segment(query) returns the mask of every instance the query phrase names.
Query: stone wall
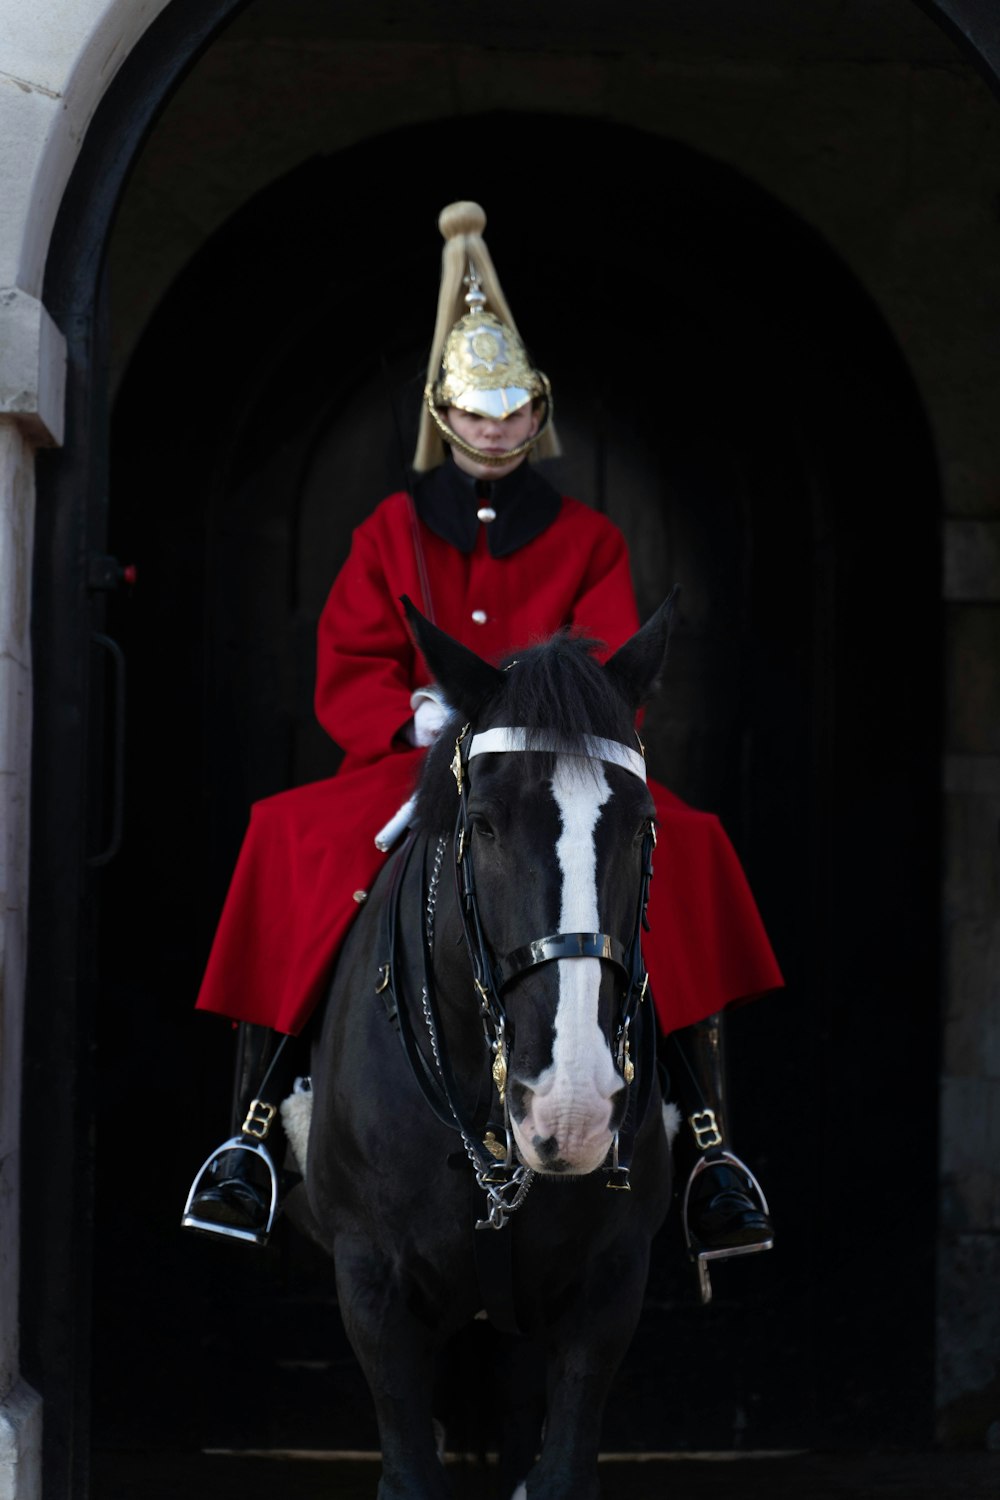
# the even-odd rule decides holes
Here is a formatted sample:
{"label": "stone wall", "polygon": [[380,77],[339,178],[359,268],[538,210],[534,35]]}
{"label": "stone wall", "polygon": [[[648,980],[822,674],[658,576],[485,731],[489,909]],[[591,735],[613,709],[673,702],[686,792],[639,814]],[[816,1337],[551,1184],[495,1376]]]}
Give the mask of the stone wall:
{"label": "stone wall", "polygon": [[40,1493],[40,1401],[19,1379],[18,1328],[21,1053],[27,926],[28,823],[30,772],[31,683],[29,625],[29,589],[34,477],[32,452],[16,422],[0,417],[0,788],[3,794],[0,803],[0,1500]]}
{"label": "stone wall", "polygon": [[[1000,112],[984,83],[910,0],[820,0],[787,19],[787,7],[636,3],[627,8],[515,5],[491,20],[490,46],[470,31],[456,44],[452,5],[338,7],[335,39],[328,4],[259,0],[194,69],[153,135],[128,192],[113,247],[115,353],[119,370],[165,287],[200,245],[249,195],[315,151],[336,151],[377,131],[450,112],[458,120],[484,109],[555,109],[617,121],[680,140],[740,169],[821,232],[844,258],[880,308],[910,362],[936,436],[944,489],[946,705],[944,927],[945,933],[940,1388],[943,1434],[980,1438],[1000,1416],[997,1357],[1000,1340],[1000,1035],[996,1015],[999,926],[997,821],[1000,808],[1000,451],[998,393]],[[38,1405],[18,1383],[16,1334],[19,1045],[23,993],[31,679],[27,630],[35,443],[58,439],[61,423],[61,340],[38,303],[51,225],[85,128],[111,76],[165,0],[66,0],[57,7],[14,6],[3,17],[0,88],[0,437],[0,892],[0,1022],[3,1051],[0,1177],[0,1500],[37,1493]]]}
{"label": "stone wall", "polygon": [[0,342],[0,1500],[36,1500],[41,1493],[41,1399],[19,1376],[19,1192],[21,1173],[20,1107],[28,905],[32,675],[30,643],[31,567],[35,498],[34,456],[38,445],[62,442],[66,343],[39,300],[52,226],[87,125],[116,69],[166,0],[65,0],[57,6],[8,6],[0,19]]}

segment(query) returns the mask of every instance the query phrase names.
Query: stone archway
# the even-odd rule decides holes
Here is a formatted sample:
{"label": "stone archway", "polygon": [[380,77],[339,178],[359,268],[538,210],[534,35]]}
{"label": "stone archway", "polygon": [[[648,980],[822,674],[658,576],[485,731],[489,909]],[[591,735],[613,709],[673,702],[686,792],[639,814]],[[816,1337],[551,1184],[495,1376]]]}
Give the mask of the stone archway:
{"label": "stone archway", "polygon": [[[28,1114],[28,1136],[33,1154],[48,1141],[52,1188],[46,1203],[32,1205],[28,1234],[33,1255],[43,1243],[53,1281],[86,1306],[87,1180],[72,1158],[77,1127],[87,1125],[90,1018],[84,997],[88,940],[77,915],[87,896],[78,878],[67,879],[57,850],[81,851],[85,712],[90,667],[76,648],[100,613],[88,591],[86,555],[103,547],[102,473],[93,462],[104,420],[92,374],[99,365],[97,274],[115,201],[142,130],[195,54],[239,6],[174,3],[138,7],[121,1],[63,9],[59,47],[38,46],[49,18],[26,7],[18,21],[26,77],[3,78],[3,138],[20,146],[9,181],[22,196],[6,194],[0,282],[12,295],[0,295],[3,530],[1,593],[5,599],[26,598],[33,515],[33,460],[36,443],[60,436],[60,333],[71,340],[67,449],[39,464],[35,668],[37,679],[33,923],[42,933],[59,932],[57,948],[33,958],[36,1027],[28,1073],[36,1104]],[[2,1151],[6,1200],[16,1199],[20,1142],[18,1101],[27,848],[23,812],[28,784],[30,657],[25,613],[6,627],[2,668],[5,703],[3,833],[13,859],[4,929],[4,1101]],[[4,1214],[4,1386],[15,1390],[4,1406],[4,1484],[22,1496],[36,1489],[37,1406],[28,1391],[18,1395],[16,1215]],[[53,1493],[71,1471],[85,1485],[81,1440],[87,1424],[83,1392],[69,1396],[73,1381],[50,1374],[47,1394]],[[987,3],[925,5],[950,17],[956,33],[981,50],[985,68],[996,81]],[[64,1321],[50,1346],[52,1369],[69,1370],[86,1341],[86,1319]],[[57,1255],[45,1230],[63,1233],[63,1203],[74,1202],[72,1247]],[[52,1063],[78,1078],[68,1102],[46,1082]],[[51,1036],[45,1036],[41,1015],[54,1017]],[[29,1325],[38,1285],[27,1297]],[[39,296],[46,261],[48,278],[44,299]],[[49,238],[58,208],[61,222]]]}
{"label": "stone archway", "polygon": [[[185,67],[236,5],[156,4],[140,7],[116,0],[65,9],[55,30],[46,12],[27,9],[7,28],[5,62],[24,76],[4,76],[0,107],[7,151],[0,267],[0,414],[4,487],[3,597],[32,601],[31,650],[24,636],[4,642],[5,701],[22,708],[5,718],[4,841],[16,858],[7,887],[4,927],[4,1181],[13,1204],[20,1188],[21,1214],[4,1212],[4,1405],[0,1426],[0,1494],[35,1499],[42,1487],[41,1416],[45,1404],[45,1493],[83,1495],[87,1489],[90,1242],[89,1119],[93,1116],[87,1059],[92,1049],[87,989],[92,941],[89,913],[96,871],[86,863],[95,846],[86,811],[91,795],[95,673],[89,640],[103,617],[101,491],[105,445],[99,389],[101,304],[99,282],[106,240],[121,186],[144,130]],[[27,795],[29,755],[32,785],[30,931],[25,945],[24,918],[28,906]],[[25,1047],[23,1112],[19,1071],[22,1027]]]}

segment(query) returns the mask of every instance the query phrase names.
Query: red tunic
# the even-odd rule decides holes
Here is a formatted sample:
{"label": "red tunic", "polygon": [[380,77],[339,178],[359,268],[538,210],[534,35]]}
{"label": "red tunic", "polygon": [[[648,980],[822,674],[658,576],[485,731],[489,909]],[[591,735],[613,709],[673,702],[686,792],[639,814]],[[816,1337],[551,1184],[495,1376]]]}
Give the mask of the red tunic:
{"label": "red tunic", "polygon": [[[352,893],[370,888],[386,858],[374,848],[373,837],[414,790],[424,753],[397,737],[411,717],[410,694],[431,678],[405,623],[399,596],[422,600],[407,496],[398,493],[385,500],[354,534],[351,553],[333,586],[319,623],[316,709],[319,720],[347,753],[338,775],[255,803],[197,1001],[200,1008],[296,1034],[327,990],[335,957],[358,907]],[[624,537],[608,519],[572,499],[563,499],[555,518],[544,530],[506,556],[494,557],[481,524],[472,551],[464,553],[419,522],[436,624],[485,658],[500,658],[569,624],[615,649],[639,627]],[[779,986],[783,981],[738,859],[716,817],[692,810],[663,786],[651,784],[660,824],[644,953],[661,1024],[666,1032],[693,1023],[733,1002]]]}

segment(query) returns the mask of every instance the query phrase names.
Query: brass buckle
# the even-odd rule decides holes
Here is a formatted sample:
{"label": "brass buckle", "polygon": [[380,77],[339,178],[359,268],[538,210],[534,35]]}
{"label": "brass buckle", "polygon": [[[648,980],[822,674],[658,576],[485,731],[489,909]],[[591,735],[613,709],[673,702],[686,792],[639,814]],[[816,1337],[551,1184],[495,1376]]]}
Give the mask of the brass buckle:
{"label": "brass buckle", "polygon": [[382,994],[389,985],[391,967],[388,962],[379,966],[378,972],[379,979],[375,987],[375,994]]}
{"label": "brass buckle", "polygon": [[718,1126],[714,1109],[706,1108],[693,1114],[688,1118],[699,1151],[704,1151],[714,1147],[722,1146],[723,1138]]}
{"label": "brass buckle", "polygon": [[262,1141],[267,1138],[272,1123],[277,1113],[277,1107],[265,1101],[255,1098],[251,1103],[246,1117],[241,1128],[243,1134],[257,1140]]}

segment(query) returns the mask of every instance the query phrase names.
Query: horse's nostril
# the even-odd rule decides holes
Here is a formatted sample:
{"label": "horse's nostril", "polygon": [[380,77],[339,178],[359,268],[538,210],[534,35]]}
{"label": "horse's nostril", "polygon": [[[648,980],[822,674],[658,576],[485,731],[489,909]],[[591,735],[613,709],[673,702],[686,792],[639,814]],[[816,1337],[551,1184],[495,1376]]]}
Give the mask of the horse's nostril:
{"label": "horse's nostril", "polygon": [[559,1149],[558,1142],[554,1135],[543,1139],[537,1135],[533,1139],[532,1144],[540,1159],[551,1167],[557,1162]]}
{"label": "horse's nostril", "polygon": [[532,1090],[523,1083],[516,1081],[510,1081],[507,1094],[511,1116],[516,1123],[521,1124],[527,1116]]}

